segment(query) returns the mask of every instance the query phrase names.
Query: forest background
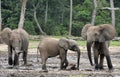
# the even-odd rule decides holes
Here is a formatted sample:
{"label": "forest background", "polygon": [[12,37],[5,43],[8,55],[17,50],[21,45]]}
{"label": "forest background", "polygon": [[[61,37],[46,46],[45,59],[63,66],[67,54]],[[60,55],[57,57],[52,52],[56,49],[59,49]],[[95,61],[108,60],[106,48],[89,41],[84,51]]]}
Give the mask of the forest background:
{"label": "forest background", "polygon": [[[60,36],[64,36],[68,35],[69,30],[70,16],[70,0],[27,0],[25,16],[24,27],[23,27],[29,34],[34,35],[40,35],[41,33],[39,30],[39,28],[36,23],[35,21],[37,18],[40,28],[41,26],[42,31],[46,33],[47,35]],[[76,36],[80,36],[81,32],[81,30],[85,24],[91,23],[92,18],[92,14],[94,7],[94,5],[93,0],[73,0],[72,3],[72,28],[71,35]],[[21,0],[1,0],[1,6],[2,24],[2,29],[6,28],[4,27],[9,27],[13,29],[17,28],[18,26],[19,21],[20,17],[22,2],[21,4]],[[95,21],[95,25],[107,23],[111,23],[111,14],[110,10],[106,9],[102,9],[100,8],[106,7],[110,7],[110,1],[108,0],[97,0],[98,5],[97,10],[98,8]],[[116,10],[115,13],[115,27],[117,32],[117,36],[120,36],[120,10]],[[114,0],[114,7],[120,7],[120,1],[118,0]]]}

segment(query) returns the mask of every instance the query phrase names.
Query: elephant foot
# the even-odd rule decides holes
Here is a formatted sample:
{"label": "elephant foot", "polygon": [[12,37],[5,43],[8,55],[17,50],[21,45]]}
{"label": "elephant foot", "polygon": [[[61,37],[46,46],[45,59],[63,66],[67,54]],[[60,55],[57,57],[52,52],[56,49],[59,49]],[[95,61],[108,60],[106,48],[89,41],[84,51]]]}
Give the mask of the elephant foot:
{"label": "elephant foot", "polygon": [[109,73],[113,72],[114,69],[109,69],[108,72],[111,72]]}
{"label": "elephant foot", "polygon": [[114,68],[112,66],[110,69],[109,67],[109,72],[113,72]]}
{"label": "elephant foot", "polygon": [[28,64],[23,64],[20,66],[32,66],[34,65],[30,64],[26,63]]}
{"label": "elephant foot", "polygon": [[14,66],[10,65],[6,68],[8,69],[12,69],[13,67]]}
{"label": "elephant foot", "polygon": [[19,63],[14,63],[13,67],[14,66],[19,66]]}
{"label": "elephant foot", "polygon": [[46,69],[46,65],[42,65],[42,71],[44,72],[48,72],[47,67]]}
{"label": "elephant foot", "polygon": [[99,66],[97,64],[95,67],[95,70],[98,70],[99,68]]}
{"label": "elephant foot", "polygon": [[9,57],[8,60],[8,64],[11,65],[13,64],[13,61],[11,57]]}
{"label": "elephant foot", "polygon": [[104,68],[103,67],[99,67],[100,70],[104,70]]}
{"label": "elephant foot", "polygon": [[67,68],[64,66],[59,69],[61,70],[65,70]]}
{"label": "elephant foot", "polygon": [[43,69],[42,72],[48,72],[48,70],[47,69]]}
{"label": "elephant foot", "polygon": [[15,69],[19,69],[19,67],[20,66],[16,65],[12,67]]}

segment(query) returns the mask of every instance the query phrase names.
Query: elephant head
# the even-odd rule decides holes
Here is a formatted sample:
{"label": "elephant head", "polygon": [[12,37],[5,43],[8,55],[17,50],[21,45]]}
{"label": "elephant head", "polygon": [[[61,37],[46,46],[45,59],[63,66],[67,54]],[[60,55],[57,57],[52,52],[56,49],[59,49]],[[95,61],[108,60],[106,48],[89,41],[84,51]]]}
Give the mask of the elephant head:
{"label": "elephant head", "polygon": [[11,33],[10,39],[9,37],[9,41],[10,45],[15,52],[17,54],[21,53],[20,49],[21,50],[22,41],[19,33],[18,33],[14,31]]}
{"label": "elephant head", "polygon": [[112,40],[115,36],[116,34],[115,28],[111,25],[109,24],[101,24],[103,25],[93,26],[88,28],[87,33],[87,41],[94,41],[103,42]]}
{"label": "elephant head", "polygon": [[10,35],[12,32],[13,31],[9,28],[4,28],[0,34],[1,40],[8,45],[9,43],[9,39]]}
{"label": "elephant head", "polygon": [[76,41],[69,39],[60,39],[59,42],[59,46],[65,50],[71,50],[77,52],[78,56],[77,63],[77,69],[79,69],[79,65],[80,55],[80,51],[79,46],[78,46]]}

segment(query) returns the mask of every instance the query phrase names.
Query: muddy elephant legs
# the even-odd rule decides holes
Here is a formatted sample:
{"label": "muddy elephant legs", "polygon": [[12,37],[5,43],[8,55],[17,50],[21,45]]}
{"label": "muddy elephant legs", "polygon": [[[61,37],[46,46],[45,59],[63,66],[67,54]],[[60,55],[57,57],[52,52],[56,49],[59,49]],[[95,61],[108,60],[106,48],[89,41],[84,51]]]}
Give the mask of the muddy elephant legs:
{"label": "muddy elephant legs", "polygon": [[45,55],[47,54],[42,54],[41,52],[40,57],[41,55],[42,65],[42,69],[43,71],[47,71],[46,64],[47,58],[49,58]]}
{"label": "muddy elephant legs", "polygon": [[19,65],[19,54],[15,54],[14,59],[14,64],[12,65],[16,66]]}
{"label": "muddy elephant legs", "polygon": [[64,68],[65,70],[68,65],[68,61],[66,55],[67,57],[67,51],[63,52],[60,52],[60,58],[61,60],[60,69],[64,70]]}
{"label": "muddy elephant legs", "polygon": [[99,68],[98,60],[99,54],[97,48],[94,47],[93,49],[94,53],[94,56],[95,68],[97,71]]}
{"label": "muddy elephant legs", "polygon": [[8,46],[8,64],[11,65],[13,64],[12,55],[12,50],[10,46]]}
{"label": "muddy elephant legs", "polygon": [[99,69],[102,69],[100,70],[104,69],[103,66],[104,58],[104,54],[100,54],[100,58]]}
{"label": "muddy elephant legs", "polygon": [[[96,70],[101,69],[103,69],[103,65],[104,57],[106,57],[106,59],[109,70],[112,70],[113,68],[111,60],[109,53],[108,47],[105,42],[101,43],[97,42],[98,43],[94,43],[93,48],[94,54],[95,68]],[[98,60],[100,54],[100,63],[98,65]]]}
{"label": "muddy elephant legs", "polygon": [[63,58],[65,59],[62,58],[61,60],[60,69],[62,70],[66,69],[67,65],[68,67],[68,63],[67,59]]}
{"label": "muddy elephant legs", "polygon": [[23,51],[23,57],[24,65],[27,65],[27,52],[25,51]]}
{"label": "muddy elephant legs", "polygon": [[107,62],[107,63],[109,70],[113,70],[113,66],[111,60],[109,53],[109,51],[106,45],[104,44],[103,43],[104,49],[106,52],[104,52]]}

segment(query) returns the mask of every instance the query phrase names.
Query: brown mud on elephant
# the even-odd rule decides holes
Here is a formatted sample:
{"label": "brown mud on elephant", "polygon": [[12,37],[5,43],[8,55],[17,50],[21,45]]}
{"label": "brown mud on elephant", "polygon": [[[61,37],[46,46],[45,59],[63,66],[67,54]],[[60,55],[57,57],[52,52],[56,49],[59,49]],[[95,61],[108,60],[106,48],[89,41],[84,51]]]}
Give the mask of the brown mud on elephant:
{"label": "brown mud on elephant", "polygon": [[[8,64],[11,65],[15,66],[19,65],[19,54],[22,53],[23,55],[24,66],[25,65],[27,64],[27,57],[28,47],[29,43],[28,34],[25,30],[21,29],[19,29],[11,30],[10,28],[7,28],[3,29],[3,30],[0,34],[1,37],[4,43],[5,42],[8,46]],[[11,57],[14,55],[14,58]]]}
{"label": "brown mud on elephant", "polygon": [[50,38],[46,38],[42,40],[39,44],[38,49],[40,53],[40,55],[42,62],[42,69],[43,71],[47,71],[46,64],[47,59],[51,57],[55,57],[55,56],[59,55],[61,61],[60,68],[61,69],[66,69],[66,68],[68,65],[67,55],[67,51],[70,50],[77,52],[78,57],[77,62],[77,68],[75,69],[79,69],[79,64],[80,54],[80,50],[76,42],[76,41],[68,39],[58,39]]}
{"label": "brown mud on elephant", "polygon": [[[84,26],[81,33],[82,37],[86,40],[87,40],[87,45],[88,57],[91,65],[93,65],[92,59],[91,56],[91,45],[93,48],[94,56],[95,68],[96,70],[101,69],[103,69],[103,63],[104,57],[106,57],[107,63],[109,70],[113,70],[113,67],[109,53],[109,44],[110,40],[111,40],[115,37],[116,33],[116,31],[114,27],[112,25],[108,24],[103,24],[95,26],[91,25],[92,24],[88,24]],[[100,55],[100,61],[98,64],[98,59]]]}

